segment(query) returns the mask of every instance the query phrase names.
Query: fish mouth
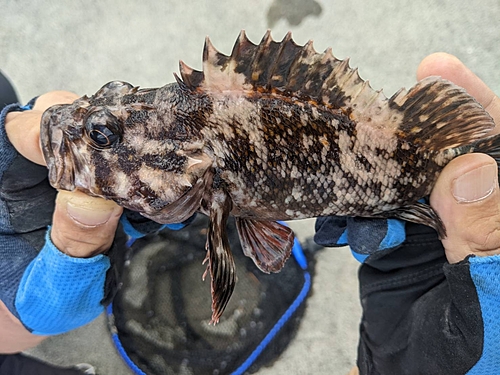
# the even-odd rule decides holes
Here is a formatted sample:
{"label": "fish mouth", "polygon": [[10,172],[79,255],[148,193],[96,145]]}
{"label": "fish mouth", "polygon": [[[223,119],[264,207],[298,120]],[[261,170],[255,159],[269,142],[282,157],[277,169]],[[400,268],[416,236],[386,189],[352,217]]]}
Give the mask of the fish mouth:
{"label": "fish mouth", "polygon": [[65,133],[62,127],[62,110],[68,105],[56,105],[47,109],[42,115],[40,133],[40,142],[42,151],[48,170],[48,176],[50,184],[57,189],[67,190],[71,191],[75,189],[74,180],[74,171],[71,160],[72,154],[66,140]]}

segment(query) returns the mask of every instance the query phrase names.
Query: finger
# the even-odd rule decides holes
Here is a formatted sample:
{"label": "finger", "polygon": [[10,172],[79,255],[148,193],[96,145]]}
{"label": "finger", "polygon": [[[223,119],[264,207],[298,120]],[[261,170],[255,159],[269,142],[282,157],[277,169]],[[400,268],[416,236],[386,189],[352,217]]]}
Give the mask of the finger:
{"label": "finger", "polygon": [[490,88],[476,75],[469,69],[455,56],[441,52],[432,54],[423,59],[417,70],[417,79],[420,80],[429,76],[440,76],[445,79],[449,80],[462,87],[482,105],[494,119],[496,124],[500,124],[500,100]]}
{"label": "finger", "polygon": [[112,201],[99,198],[90,197],[83,193],[79,192],[72,192],[60,191],[57,196],[51,232],[51,239],[55,246],[61,251],[73,257],[90,257],[108,250],[111,246],[117,226],[119,218],[122,212],[122,208]]}
{"label": "finger", "polygon": [[70,104],[80,97],[74,93],[66,91],[53,91],[42,95],[38,97],[32,109],[43,112],[50,107],[56,104]]}
{"label": "finger", "polygon": [[59,104],[68,104],[73,102],[78,96],[72,93],[63,91],[55,91],[40,96],[36,101],[32,111],[20,112],[10,112],[6,118],[5,127],[9,140],[19,153],[29,160],[37,164],[45,165],[45,163],[40,146],[39,135],[40,137],[40,123],[43,112],[52,105]]}
{"label": "finger", "polygon": [[442,241],[449,262],[454,263],[462,260],[468,255],[473,254],[481,256],[496,254],[500,254],[500,196],[498,182],[498,172],[497,165],[494,159],[484,154],[467,154],[452,160],[443,170],[439,177],[430,197],[430,203],[442,219],[447,231],[447,237]]}
{"label": "finger", "polygon": [[5,127],[8,138],[11,143],[18,152],[33,163],[44,165],[46,164],[40,147],[40,142],[39,138],[40,134],[40,124],[42,112],[38,111],[28,111],[24,112],[12,112],[7,115],[5,123]]}

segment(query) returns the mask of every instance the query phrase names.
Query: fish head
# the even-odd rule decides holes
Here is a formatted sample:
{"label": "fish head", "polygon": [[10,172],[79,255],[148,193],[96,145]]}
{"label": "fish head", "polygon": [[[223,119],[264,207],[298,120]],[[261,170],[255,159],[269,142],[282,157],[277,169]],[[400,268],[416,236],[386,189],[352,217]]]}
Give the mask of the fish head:
{"label": "fish head", "polygon": [[[43,152],[49,173],[49,181],[54,188],[71,191],[78,190],[89,195],[113,200],[124,207],[137,211],[159,222],[180,222],[188,213],[192,215],[201,198],[203,187],[202,181],[212,160],[203,152],[204,142],[169,135],[175,127],[175,116],[168,116],[168,109],[164,102],[168,100],[168,93],[164,95],[161,105],[156,102],[156,89],[139,90],[126,82],[113,81],[107,84],[91,97],[83,96],[71,104],[55,105],[46,110],[42,116],[40,138]],[[185,214],[180,214],[179,202],[185,205]]]}

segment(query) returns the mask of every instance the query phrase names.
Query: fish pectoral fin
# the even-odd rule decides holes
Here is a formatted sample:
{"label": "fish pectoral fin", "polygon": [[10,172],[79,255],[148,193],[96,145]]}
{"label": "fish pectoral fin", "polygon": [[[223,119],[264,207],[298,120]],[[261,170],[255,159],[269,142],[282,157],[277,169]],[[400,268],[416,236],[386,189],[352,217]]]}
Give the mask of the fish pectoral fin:
{"label": "fish pectoral fin", "polygon": [[436,230],[440,239],[446,238],[446,229],[442,221],[436,212],[429,205],[417,202],[417,203],[401,207],[394,210],[385,212],[382,216],[386,218],[396,218],[428,226]]}
{"label": "fish pectoral fin", "polygon": [[294,236],[293,232],[289,227],[274,221],[261,221],[249,219],[236,218],[236,223],[240,239],[244,254],[252,259],[258,268],[266,273],[275,272],[279,272],[283,267],[285,262],[290,256],[294,241]]}
{"label": "fish pectoral fin", "polygon": [[180,198],[165,206],[160,211],[149,214],[144,212],[142,215],[150,219],[159,223],[166,224],[179,223],[188,219],[196,212],[200,209],[201,203],[206,190],[207,184],[211,182],[210,178],[206,174],[195,182],[193,186],[186,191]]}
{"label": "fish pectoral fin", "polygon": [[231,201],[226,195],[222,194],[215,194],[210,210],[210,221],[208,231],[206,247],[207,253],[204,263],[208,261],[207,269],[204,276],[209,272],[211,279],[212,307],[212,313],[211,324],[217,324],[226,307],[235,287],[236,279],[235,263],[231,252],[226,229],[227,220],[231,209]]}

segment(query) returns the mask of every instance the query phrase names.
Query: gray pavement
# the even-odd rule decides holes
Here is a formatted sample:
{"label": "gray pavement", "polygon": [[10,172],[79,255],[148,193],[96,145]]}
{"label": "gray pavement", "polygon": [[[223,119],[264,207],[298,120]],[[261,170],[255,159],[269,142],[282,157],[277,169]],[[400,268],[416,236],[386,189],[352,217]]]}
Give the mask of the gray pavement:
{"label": "gray pavement", "polygon": [[[290,29],[299,45],[313,38],[317,51],[331,46],[337,58],[351,57],[351,66],[358,66],[362,77],[369,80],[374,88],[383,88],[387,96],[404,86],[409,87],[414,83],[416,67],[421,59],[432,52],[445,51],[456,55],[500,94],[500,2],[496,0],[469,1],[465,0],[400,0],[363,1],[359,0],[251,0],[238,2],[226,0],[162,1],[157,2],[113,0],[72,2],[3,0],[0,4],[0,69],[12,79],[23,101],[47,91],[58,89],[70,90],[83,95],[94,93],[102,84],[115,79],[124,80],[143,87],[156,87],[172,81],[180,58],[196,69],[201,69],[201,54],[204,37],[208,34],[217,48],[228,54],[240,30],[245,29],[249,38],[257,43],[269,27],[275,39],[280,39]],[[351,257],[348,248],[326,250],[318,254],[317,272],[307,309],[297,336],[283,355],[269,368],[260,370],[258,374],[346,374],[355,362],[358,321],[360,310],[357,298],[356,263]],[[104,317],[102,316],[91,324],[68,334],[52,338],[29,352],[55,364],[69,365],[80,362],[92,362],[104,375],[126,375],[130,373],[112,348]],[[312,235],[312,220],[294,224],[300,236]]]}

